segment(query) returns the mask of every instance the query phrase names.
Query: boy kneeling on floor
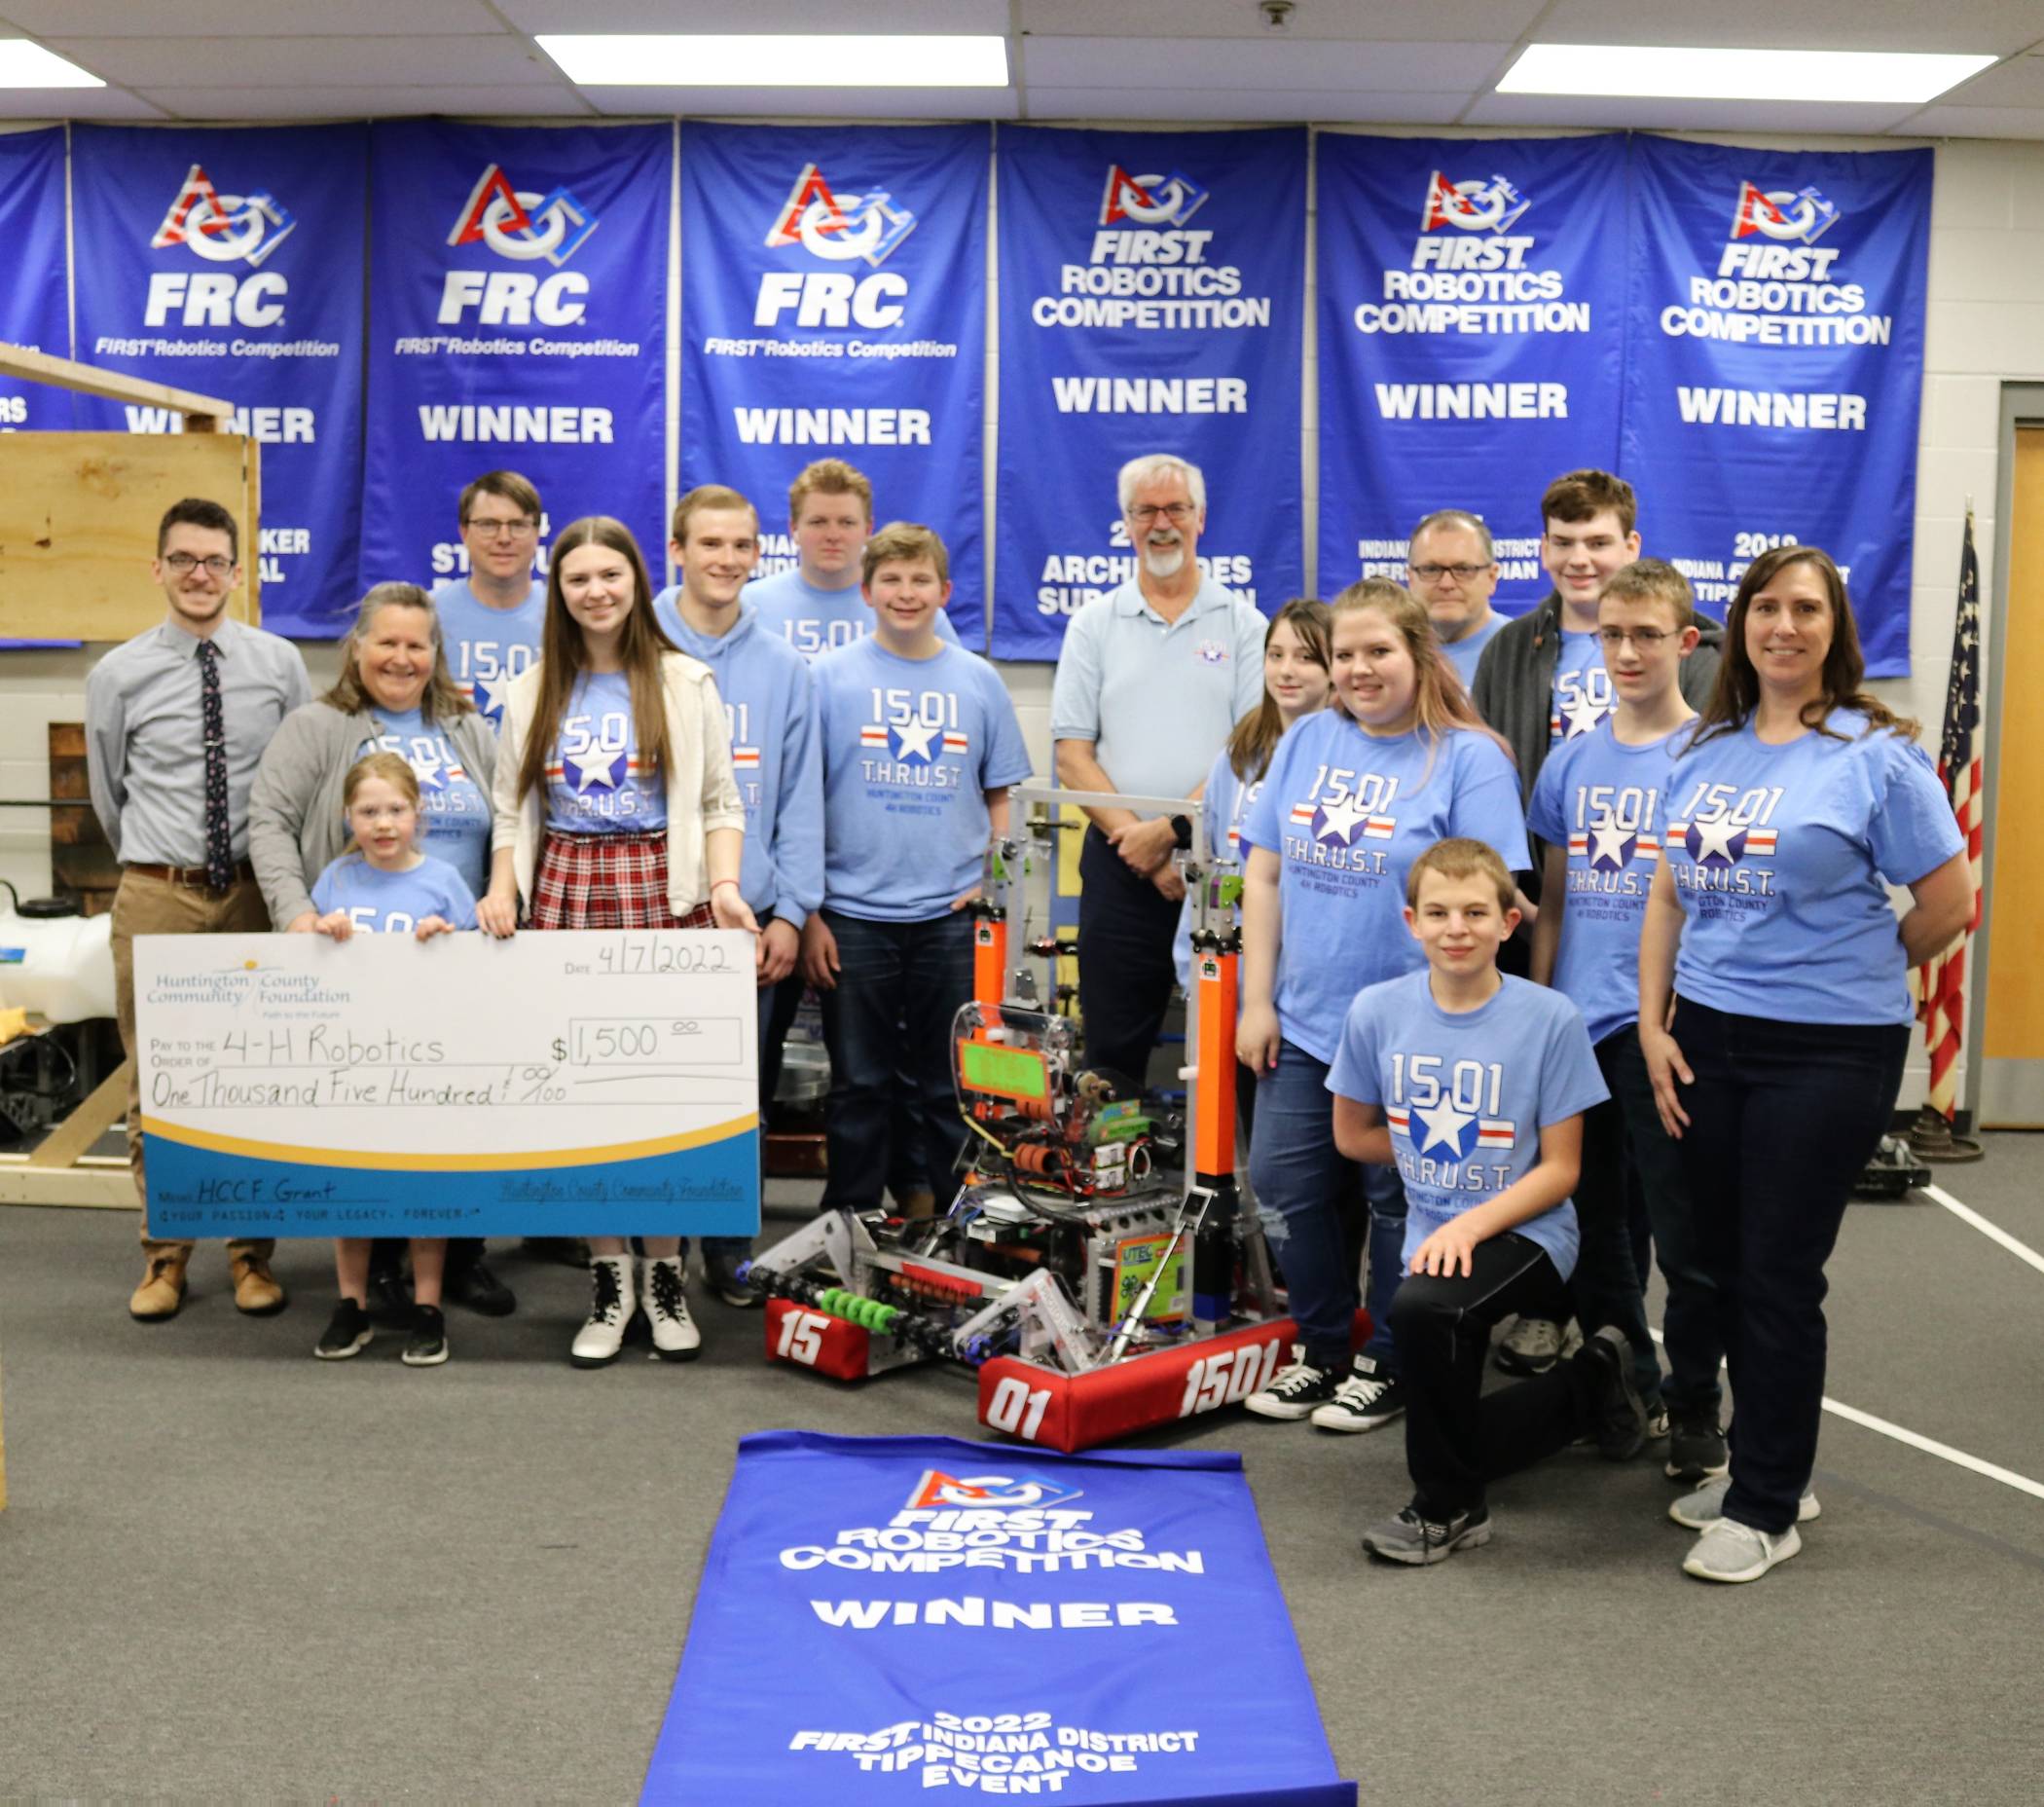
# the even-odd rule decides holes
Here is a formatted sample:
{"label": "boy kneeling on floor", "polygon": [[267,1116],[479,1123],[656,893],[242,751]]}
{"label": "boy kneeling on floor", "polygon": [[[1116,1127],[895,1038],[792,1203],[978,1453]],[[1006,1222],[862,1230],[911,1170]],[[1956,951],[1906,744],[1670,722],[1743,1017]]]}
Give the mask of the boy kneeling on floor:
{"label": "boy kneeling on floor", "polygon": [[1407,1397],[1406,1452],[1415,1491],[1410,1504],[1364,1535],[1365,1550],[1387,1561],[1430,1565],[1492,1535],[1484,1485],[1590,1434],[1612,1459],[1630,1457],[1642,1444],[1647,1420],[1623,1331],[1601,1327],[1570,1361],[1484,1397],[1480,1387],[1492,1328],[1510,1313],[1564,1318],[1579,1236],[1570,1195],[1579,1177],[1584,1111],[1608,1097],[1580,1011],[1566,996],[1497,972],[1497,951],[1519,922],[1512,873],[1485,843],[1456,837],[1434,844],[1410,867],[1405,921],[1426,954],[1426,969],[1363,990],[1350,1008],[1330,1078],[1336,1146],[1352,1160],[1398,1165],[1409,1202],[1403,1280],[1390,1312]]}

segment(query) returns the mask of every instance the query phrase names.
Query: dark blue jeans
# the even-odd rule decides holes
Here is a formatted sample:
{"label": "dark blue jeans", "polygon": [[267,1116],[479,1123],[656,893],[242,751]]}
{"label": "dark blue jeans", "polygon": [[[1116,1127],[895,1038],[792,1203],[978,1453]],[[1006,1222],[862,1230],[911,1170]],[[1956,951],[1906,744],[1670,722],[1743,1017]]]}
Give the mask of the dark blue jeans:
{"label": "dark blue jeans", "polygon": [[1078,987],[1087,1065],[1120,1074],[1141,1088],[1177,981],[1172,955],[1181,905],[1160,894],[1149,878],[1133,872],[1098,829],[1089,827],[1082,839],[1079,862],[1081,891],[1077,933]]}
{"label": "dark blue jeans", "polygon": [[891,1172],[892,1115],[898,1099],[914,1145],[908,1153],[942,1207],[954,1192],[954,1166],[964,1136],[952,1076],[952,1025],[957,1010],[973,996],[972,922],[965,910],[916,923],[871,921],[825,909],[822,916],[836,940],[840,968],[835,988],[822,994],[823,1029],[832,1071],[826,1124],[828,1168],[823,1206],[864,1209],[879,1205]]}
{"label": "dark blue jeans", "polygon": [[[1325,1088],[1330,1066],[1288,1041],[1281,1044],[1276,1069],[1258,1075],[1250,1172],[1309,1363],[1321,1368],[1348,1371],[1352,1318],[1358,1303],[1357,1266],[1343,1236],[1340,1199],[1356,1184],[1358,1165],[1341,1155],[1332,1138],[1332,1096]],[[1390,1328],[1390,1307],[1401,1280],[1406,1201],[1395,1167],[1362,1166],[1361,1181],[1369,1206],[1369,1277],[1368,1301],[1373,1329],[1366,1350],[1385,1373],[1397,1374],[1398,1364]]]}
{"label": "dark blue jeans", "polygon": [[1717,1314],[1734,1394],[1732,1480],[1724,1510],[1737,1522],[1777,1535],[1792,1526],[1817,1452],[1827,1347],[1825,1267],[1843,1223],[1851,1186],[1890,1121],[1912,1034],[1911,1025],[1804,1024],[1724,1013],[1679,998],[1671,1030],[1696,1079],[1680,1095],[1691,1120],[1680,1141],[1689,1178],[1697,1256],[1716,1286]]}

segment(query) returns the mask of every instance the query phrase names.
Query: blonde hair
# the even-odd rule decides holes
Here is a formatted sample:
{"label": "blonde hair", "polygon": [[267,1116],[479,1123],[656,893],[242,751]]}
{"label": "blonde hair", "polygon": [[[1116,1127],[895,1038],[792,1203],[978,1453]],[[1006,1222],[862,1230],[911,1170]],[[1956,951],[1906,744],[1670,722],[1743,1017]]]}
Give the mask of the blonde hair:
{"label": "blonde hair", "polygon": [[1672,565],[1660,559],[1643,558],[1619,569],[1607,579],[1599,594],[1599,601],[1609,600],[1624,603],[1664,603],[1672,609],[1677,633],[1695,624],[1694,592],[1685,574]]}
{"label": "blonde hair", "polygon": [[[421,806],[421,793],[416,772],[403,756],[389,751],[381,751],[361,756],[349,769],[344,780],[343,793],[344,815],[350,812],[361,786],[372,779],[385,781],[403,794],[416,813]],[[343,853],[359,851],[358,841],[350,829]]]}
{"label": "blonde hair", "polygon": [[748,498],[734,489],[722,485],[709,484],[698,486],[680,497],[675,506],[672,517],[671,537],[675,544],[686,547],[689,523],[695,513],[702,510],[745,510],[752,514],[756,534],[758,523],[757,510]]}
{"label": "blonde hair", "polygon": [[[1442,654],[1426,607],[1405,586],[1384,578],[1367,577],[1350,584],[1332,601],[1332,613],[1336,632],[1342,616],[1373,611],[1381,616],[1405,644],[1415,669],[1414,724],[1429,743],[1428,759],[1418,789],[1429,783],[1440,747],[1447,733],[1464,730],[1481,734],[1512,757],[1508,744],[1479,718],[1452,665]],[[1337,691],[1336,706],[1346,708]]]}
{"label": "blonde hair", "polygon": [[928,560],[932,563],[940,582],[950,583],[948,554],[940,536],[927,526],[899,521],[889,524],[869,538],[862,549],[861,583],[869,586],[879,567],[884,563]]}
{"label": "blonde hair", "polygon": [[854,495],[860,499],[868,525],[873,519],[873,492],[870,480],[849,462],[835,458],[826,458],[810,462],[793,480],[788,493],[790,523],[797,521],[809,495]]}
{"label": "blonde hair", "polygon": [[422,719],[431,724],[473,712],[474,705],[456,684],[447,663],[441,628],[434,604],[425,589],[408,582],[388,581],[374,585],[363,597],[342,645],[342,667],[338,679],[320,700],[345,715],[368,714],[376,706],[360,677],[359,655],[375,617],[385,608],[402,608],[422,611],[426,615],[432,654],[432,671],[420,704]]}
{"label": "blonde hair", "polygon": [[1469,837],[1450,837],[1434,843],[1417,857],[1409,869],[1406,882],[1406,902],[1409,908],[1417,909],[1422,877],[1431,871],[1449,881],[1480,878],[1493,885],[1501,912],[1516,907],[1516,885],[1503,858],[1486,843]]}

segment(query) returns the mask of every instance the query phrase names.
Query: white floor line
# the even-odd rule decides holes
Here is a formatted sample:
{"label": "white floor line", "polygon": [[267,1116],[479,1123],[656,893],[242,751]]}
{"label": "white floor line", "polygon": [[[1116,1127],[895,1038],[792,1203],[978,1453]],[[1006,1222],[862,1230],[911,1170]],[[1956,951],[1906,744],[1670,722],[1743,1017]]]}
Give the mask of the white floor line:
{"label": "white floor line", "polygon": [[2036,1270],[2044,1272],[2044,1257],[1973,1210],[1935,1183],[1916,1188],[1950,1212],[2004,1247]]}
{"label": "white floor line", "polygon": [[[2044,1498],[2044,1484],[1988,1461],[1825,1396],[1821,1401],[1822,1409],[1847,1420],[2037,1497]],[[1661,1330],[1650,1327],[1650,1334],[1657,1344],[1665,1344]]]}

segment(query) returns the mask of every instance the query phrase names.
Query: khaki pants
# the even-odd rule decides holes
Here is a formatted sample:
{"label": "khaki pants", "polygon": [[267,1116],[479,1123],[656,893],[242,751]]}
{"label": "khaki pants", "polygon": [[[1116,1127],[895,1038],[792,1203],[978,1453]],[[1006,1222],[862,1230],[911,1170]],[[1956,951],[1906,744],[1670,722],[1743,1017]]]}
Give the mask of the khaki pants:
{"label": "khaki pants", "polygon": [[[127,1134],[136,1191],[143,1206],[142,1244],[150,1254],[193,1249],[191,1240],[153,1238],[148,1229],[133,980],[133,940],[137,935],[267,933],[272,926],[259,888],[252,879],[241,878],[222,896],[128,870],[121,878],[112,912],[112,950],[115,968],[119,1030],[130,1063]],[[275,1246],[272,1238],[230,1240],[229,1252],[268,1259]]]}

